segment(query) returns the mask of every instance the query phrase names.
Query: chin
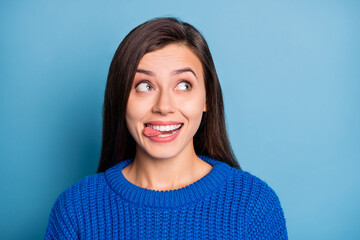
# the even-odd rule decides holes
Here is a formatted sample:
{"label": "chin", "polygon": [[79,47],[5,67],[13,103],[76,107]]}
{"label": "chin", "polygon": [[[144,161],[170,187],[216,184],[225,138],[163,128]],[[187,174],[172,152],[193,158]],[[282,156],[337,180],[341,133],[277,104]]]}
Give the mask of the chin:
{"label": "chin", "polygon": [[181,152],[179,151],[173,150],[169,148],[165,149],[163,148],[160,150],[153,149],[150,151],[144,151],[145,155],[147,155],[153,158],[158,159],[168,159],[172,158],[176,156]]}
{"label": "chin", "polygon": [[157,145],[153,145],[153,144],[142,146],[142,147],[138,145],[137,147],[140,148],[137,150],[140,150],[139,154],[144,156],[148,156],[155,159],[168,159],[173,158],[187,151],[187,145],[183,146],[179,146],[179,144],[175,144],[171,143],[173,144],[169,144],[163,145],[164,144]]}

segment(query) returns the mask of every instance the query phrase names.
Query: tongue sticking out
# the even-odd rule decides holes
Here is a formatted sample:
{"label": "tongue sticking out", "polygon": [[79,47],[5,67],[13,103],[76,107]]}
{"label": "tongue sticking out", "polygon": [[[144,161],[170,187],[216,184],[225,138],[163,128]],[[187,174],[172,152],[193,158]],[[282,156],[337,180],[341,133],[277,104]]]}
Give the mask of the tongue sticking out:
{"label": "tongue sticking out", "polygon": [[159,131],[157,131],[153,129],[150,127],[145,127],[143,131],[144,135],[148,136],[149,137],[161,135],[161,132]]}

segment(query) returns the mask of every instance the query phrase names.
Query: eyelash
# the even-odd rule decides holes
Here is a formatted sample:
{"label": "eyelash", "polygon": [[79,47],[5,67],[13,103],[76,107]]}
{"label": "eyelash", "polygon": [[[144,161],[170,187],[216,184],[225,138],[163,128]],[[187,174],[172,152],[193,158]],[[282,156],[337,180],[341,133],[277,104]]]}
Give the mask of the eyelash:
{"label": "eyelash", "polygon": [[177,83],[176,87],[177,86],[181,83],[184,83],[189,84],[190,88],[191,89],[187,90],[185,91],[190,91],[192,89],[192,85],[189,81],[185,80],[181,80]]}
{"label": "eyelash", "polygon": [[136,83],[134,88],[135,88],[136,91],[138,87],[138,86],[143,83],[147,83],[148,84],[153,88],[151,82],[146,80],[140,80],[140,81]]}
{"label": "eyelash", "polygon": [[139,87],[137,86],[140,85],[142,83],[147,83],[151,85],[151,82],[146,80],[141,80],[135,84],[135,88]]}
{"label": "eyelash", "polygon": [[[140,80],[137,84],[136,82],[135,88],[136,90],[138,86],[142,83],[148,83],[153,89],[151,82],[147,80]],[[180,83],[184,83],[183,82],[187,84],[189,84],[190,88],[190,89],[186,91],[188,91],[192,89],[193,86],[192,85],[189,81],[185,80],[180,80],[176,85],[177,87]]]}

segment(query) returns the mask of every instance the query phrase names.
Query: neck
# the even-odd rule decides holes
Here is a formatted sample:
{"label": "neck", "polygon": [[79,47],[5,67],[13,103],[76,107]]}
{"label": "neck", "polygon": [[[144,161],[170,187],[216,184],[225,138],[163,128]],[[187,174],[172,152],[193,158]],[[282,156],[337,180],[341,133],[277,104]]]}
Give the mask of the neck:
{"label": "neck", "polygon": [[172,190],[187,186],[202,178],[204,176],[211,171],[212,166],[199,158],[196,154],[194,150],[188,152],[184,151],[173,157],[160,159],[150,156],[140,149],[137,149],[134,161],[125,168],[122,171],[126,179],[137,186],[148,189],[157,190]]}

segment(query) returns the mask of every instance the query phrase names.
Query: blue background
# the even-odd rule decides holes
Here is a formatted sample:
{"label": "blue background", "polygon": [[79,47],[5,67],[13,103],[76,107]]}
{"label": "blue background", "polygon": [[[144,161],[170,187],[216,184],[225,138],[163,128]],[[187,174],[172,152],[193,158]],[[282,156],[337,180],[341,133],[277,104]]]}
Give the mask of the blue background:
{"label": "blue background", "polygon": [[108,68],[117,46],[129,31],[144,21],[155,17],[174,16],[192,24],[202,32],[210,46],[223,89],[229,136],[242,168],[266,181],[278,194],[284,210],[290,239],[360,239],[360,106],[360,1],[284,1],[138,1],[37,1],[0,1],[0,156],[1,164],[0,185],[0,239],[42,239],[45,232],[50,210],[57,196],[67,187],[87,175],[95,173],[100,152],[103,98]]}

